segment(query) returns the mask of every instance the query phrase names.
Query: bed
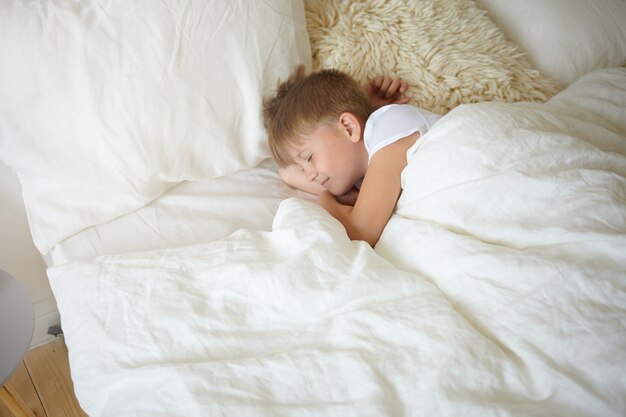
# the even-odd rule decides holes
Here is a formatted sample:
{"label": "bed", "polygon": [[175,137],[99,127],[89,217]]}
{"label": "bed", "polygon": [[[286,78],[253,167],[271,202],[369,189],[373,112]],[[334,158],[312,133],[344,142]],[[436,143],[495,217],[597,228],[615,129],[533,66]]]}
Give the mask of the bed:
{"label": "bed", "polygon": [[[49,264],[48,275],[59,308],[76,396],[89,416],[523,416],[622,416],[626,414],[626,5],[621,0],[528,2],[523,0],[285,1],[267,2],[174,1],[160,2],[5,2],[0,5],[0,49],[6,58],[0,70],[0,158],[19,176],[34,242]],[[349,240],[341,224],[315,204],[315,197],[283,185],[269,156],[260,111],[262,99],[299,63],[310,69],[338,67],[362,81],[381,73],[407,79],[412,103],[444,117],[408,151],[398,206],[375,247]]]}

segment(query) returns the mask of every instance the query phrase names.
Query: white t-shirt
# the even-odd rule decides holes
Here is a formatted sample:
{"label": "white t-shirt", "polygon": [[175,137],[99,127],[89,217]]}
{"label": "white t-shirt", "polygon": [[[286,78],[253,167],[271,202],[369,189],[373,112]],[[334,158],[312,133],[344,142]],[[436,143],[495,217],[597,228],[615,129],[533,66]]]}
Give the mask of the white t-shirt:
{"label": "white t-shirt", "polygon": [[370,160],[375,153],[384,147],[396,141],[419,131],[421,138],[442,116],[430,112],[410,105],[404,105],[392,104],[384,106],[373,112],[366,122],[364,130],[364,143]]}

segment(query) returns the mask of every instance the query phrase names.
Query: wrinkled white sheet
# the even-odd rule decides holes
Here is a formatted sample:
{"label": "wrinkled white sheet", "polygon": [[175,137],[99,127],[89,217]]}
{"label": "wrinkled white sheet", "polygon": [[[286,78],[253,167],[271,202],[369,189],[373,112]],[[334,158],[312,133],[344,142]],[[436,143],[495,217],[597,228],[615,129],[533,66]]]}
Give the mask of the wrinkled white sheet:
{"label": "wrinkled white sheet", "polygon": [[180,184],[140,209],[119,217],[103,224],[90,227],[66,239],[54,247],[50,252],[49,265],[57,265],[73,261],[85,261],[101,255],[116,254],[177,247],[224,238],[240,228],[271,231],[272,220],[281,201],[290,197],[313,199],[312,195],[296,190],[286,185],[278,176],[276,164],[267,159],[257,167],[215,179],[207,179]]}
{"label": "wrinkled white sheet", "polygon": [[326,415],[349,416],[494,415],[621,416],[626,412],[626,107],[626,70],[611,70],[592,74],[546,104],[485,104],[462,107],[446,116],[410,151],[410,163],[403,175],[404,193],[375,250],[361,242],[349,242],[341,225],[314,203],[292,198],[281,203],[270,231],[239,230],[226,238],[186,247],[102,257],[50,268],[49,275],[61,314],[77,398],[89,416],[299,416]]}
{"label": "wrinkled white sheet", "polygon": [[409,151],[409,165],[403,173],[404,192],[376,250],[400,269],[417,273],[436,285],[464,318],[486,339],[499,346],[524,374],[519,382],[527,395],[541,402],[545,415],[625,415],[626,407],[626,69],[592,73],[544,105],[487,103],[457,108]]}

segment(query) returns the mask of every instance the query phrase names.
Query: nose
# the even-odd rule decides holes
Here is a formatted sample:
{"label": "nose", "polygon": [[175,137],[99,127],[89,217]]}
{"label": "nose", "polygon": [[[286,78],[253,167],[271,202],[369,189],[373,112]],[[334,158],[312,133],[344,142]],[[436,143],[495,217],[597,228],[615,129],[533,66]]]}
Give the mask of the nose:
{"label": "nose", "polygon": [[315,180],[317,176],[317,172],[316,171],[310,164],[306,164],[306,165],[304,168],[305,174],[308,180],[309,181],[313,181]]}

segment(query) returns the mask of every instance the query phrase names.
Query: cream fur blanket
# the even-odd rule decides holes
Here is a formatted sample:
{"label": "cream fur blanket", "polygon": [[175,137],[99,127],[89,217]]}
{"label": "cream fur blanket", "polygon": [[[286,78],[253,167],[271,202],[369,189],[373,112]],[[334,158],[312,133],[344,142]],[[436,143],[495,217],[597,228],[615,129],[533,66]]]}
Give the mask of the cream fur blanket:
{"label": "cream fur blanket", "polygon": [[486,101],[512,102],[527,101],[543,102],[557,92],[554,83],[532,68],[517,45],[507,40],[495,23],[472,0],[363,0],[359,1],[307,0],[305,4],[308,30],[313,54],[313,69],[334,68],[344,70],[362,82],[376,75],[392,75],[406,80],[411,86],[408,94],[415,105],[443,115],[459,104]]}

